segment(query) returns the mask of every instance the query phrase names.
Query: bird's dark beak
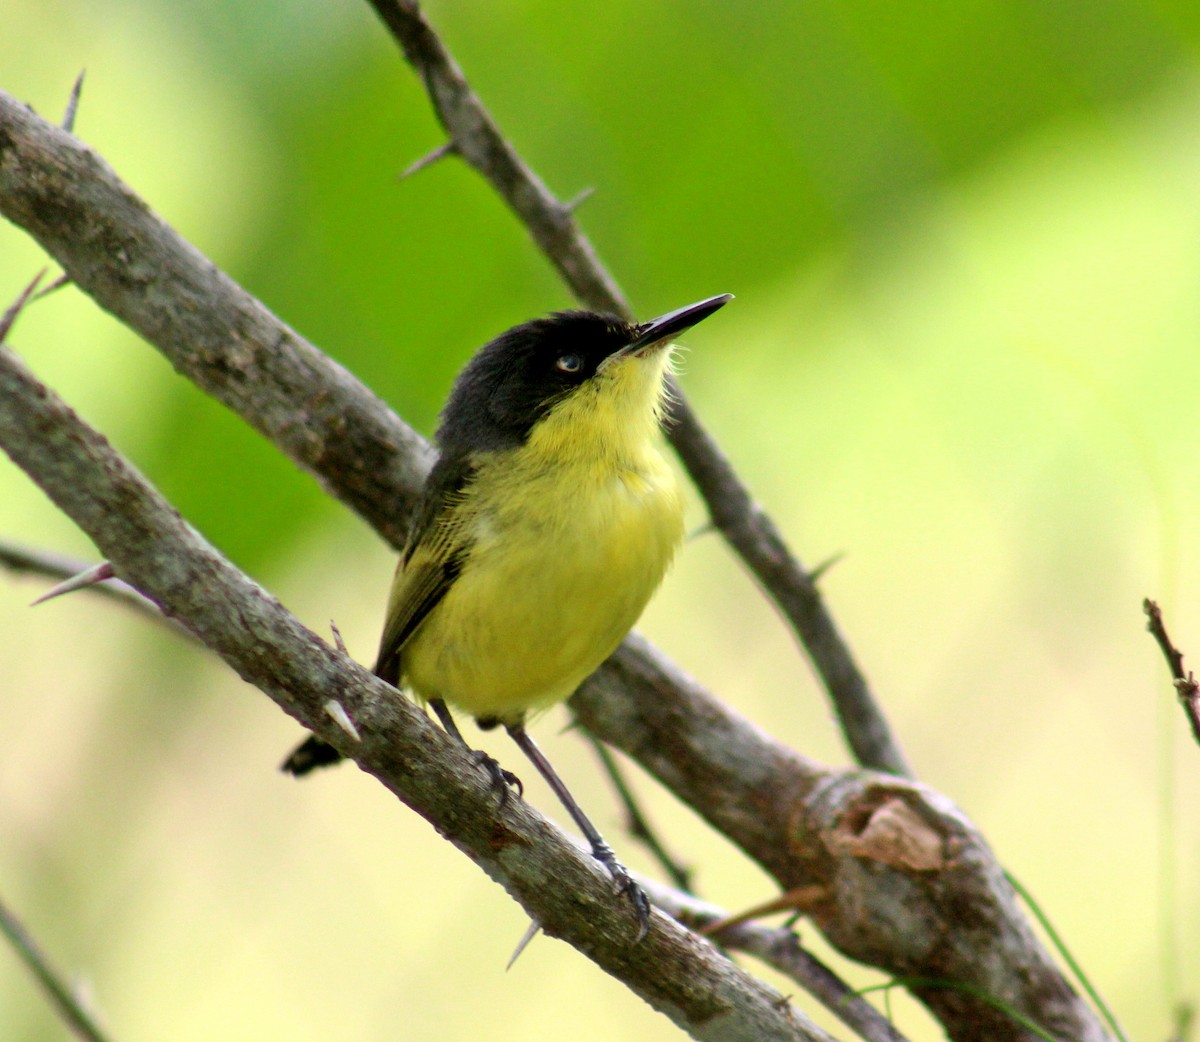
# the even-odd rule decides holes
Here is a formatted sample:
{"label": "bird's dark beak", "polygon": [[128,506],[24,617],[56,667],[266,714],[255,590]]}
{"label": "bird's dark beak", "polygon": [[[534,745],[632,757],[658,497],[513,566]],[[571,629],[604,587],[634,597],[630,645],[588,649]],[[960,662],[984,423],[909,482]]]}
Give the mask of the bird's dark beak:
{"label": "bird's dark beak", "polygon": [[619,353],[624,354],[638,352],[645,348],[669,341],[714,313],[734,298],[732,294],[721,294],[678,309],[651,320],[636,327],[636,335],[629,345]]}

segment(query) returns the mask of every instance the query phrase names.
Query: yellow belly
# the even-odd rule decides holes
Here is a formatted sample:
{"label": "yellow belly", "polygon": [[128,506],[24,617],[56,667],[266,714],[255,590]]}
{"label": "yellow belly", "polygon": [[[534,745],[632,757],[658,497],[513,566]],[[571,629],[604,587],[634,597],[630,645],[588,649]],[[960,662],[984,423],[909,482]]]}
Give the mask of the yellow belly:
{"label": "yellow belly", "polygon": [[674,474],[655,451],[632,466],[597,472],[594,465],[555,469],[545,474],[513,473],[506,480],[520,483],[521,496],[499,495],[474,507],[472,525],[474,548],[459,577],[402,650],[401,667],[408,686],[420,699],[440,698],[476,717],[511,722],[566,698],[607,658],[633,626],[666,571],[682,537],[682,509]]}

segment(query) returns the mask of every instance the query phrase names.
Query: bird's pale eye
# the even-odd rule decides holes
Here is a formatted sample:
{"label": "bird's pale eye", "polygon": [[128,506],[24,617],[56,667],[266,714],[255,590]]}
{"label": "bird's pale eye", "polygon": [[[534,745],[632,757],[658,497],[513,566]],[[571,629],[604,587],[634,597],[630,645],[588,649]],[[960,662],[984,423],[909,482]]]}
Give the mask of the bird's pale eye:
{"label": "bird's pale eye", "polygon": [[575,354],[566,354],[557,359],[555,365],[557,369],[561,372],[569,374],[574,374],[579,372],[583,369],[584,361],[581,355]]}

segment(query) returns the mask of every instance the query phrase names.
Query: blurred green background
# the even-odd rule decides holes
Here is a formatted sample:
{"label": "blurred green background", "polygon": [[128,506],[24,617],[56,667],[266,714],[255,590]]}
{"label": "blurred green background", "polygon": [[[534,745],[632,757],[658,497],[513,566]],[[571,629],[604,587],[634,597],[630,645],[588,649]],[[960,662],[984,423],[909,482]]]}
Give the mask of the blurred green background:
{"label": "blurred green background", "polygon": [[[1200,985],[1200,825],[1194,812],[1200,765],[1139,610],[1143,595],[1160,598],[1176,638],[1200,665],[1200,491],[1195,403],[1200,365],[1200,7],[1182,0],[662,3],[441,2],[426,10],[521,153],[564,199],[594,185],[582,223],[643,316],[726,290],[739,300],[692,335],[683,381],[697,408],[807,563],[846,554],[822,583],[921,777],[959,801],[1038,898],[1135,1038],[1166,1038],[1172,1003]],[[0,577],[0,892],[63,965],[82,978],[117,1039],[458,1039],[677,1039],[678,1031],[564,945],[540,938],[507,975],[502,968],[525,926],[519,909],[457,852],[350,766],[300,785],[274,770],[299,729],[219,664],[164,631],[84,594],[29,611],[43,583]],[[417,82],[365,3],[5,0],[0,87],[58,119],[77,70],[88,69],[77,130],[175,227],[278,314],[358,374],[426,433],[456,370],[475,347],[511,324],[570,302],[519,226],[476,175],[450,160],[398,185],[395,174],[443,140]],[[334,618],[358,658],[373,654],[392,557],[363,525],[78,292],[64,290],[23,317],[12,341],[35,368],[132,457],[210,539],[321,633]],[[774,734],[828,763],[847,761],[822,696],[782,626],[714,536],[693,539],[641,628],[690,672]],[[734,909],[769,897],[769,881],[648,780],[638,784],[670,846],[694,866],[702,895]],[[6,459],[0,466],[0,537],[84,556],[95,552]],[[629,863],[652,868],[627,836],[597,767],[559,709],[536,729],[579,795]],[[5,1040],[65,1036],[11,952],[0,948],[0,1023]],[[0,226],[0,297],[11,299],[44,260],[19,230]],[[897,1001],[898,1026],[916,1040],[939,1035],[917,1007]],[[530,799],[558,817],[552,798],[531,782]]]}

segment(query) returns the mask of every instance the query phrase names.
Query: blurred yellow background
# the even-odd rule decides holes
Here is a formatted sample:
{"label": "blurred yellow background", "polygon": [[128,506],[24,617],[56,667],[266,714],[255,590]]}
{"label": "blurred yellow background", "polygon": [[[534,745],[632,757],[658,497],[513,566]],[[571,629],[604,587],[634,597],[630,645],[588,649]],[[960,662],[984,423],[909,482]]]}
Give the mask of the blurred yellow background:
{"label": "blurred yellow background", "polygon": [[[920,776],[961,804],[1047,911],[1134,1038],[1166,1038],[1172,1002],[1200,988],[1200,824],[1193,810],[1200,763],[1141,615],[1141,598],[1158,597],[1190,665],[1200,666],[1200,432],[1200,13],[1182,0],[1081,5],[929,2],[575,4],[446,0],[426,10],[514,144],[562,198],[594,185],[582,223],[644,317],[727,290],[738,301],[689,336],[683,383],[699,411],[806,564],[845,554],[821,583]],[[274,769],[300,732],[264,698],[174,635],[85,594],[29,610],[43,583],[0,576],[0,891],[59,962],[83,978],[116,1039],[477,1039],[482,1008],[490,1042],[561,1036],[581,1040],[676,1039],[680,1032],[566,946],[540,937],[508,974],[502,967],[526,926],[519,909],[466,860],[352,766],[298,784]],[[507,326],[571,302],[514,220],[471,171],[450,160],[398,185],[394,174],[442,141],[418,83],[365,4],[128,1],[109,4],[6,0],[0,87],[57,119],[79,68],[88,70],[76,131],[174,226],[283,318],[357,373],[426,434],[454,374],[473,349]],[[357,658],[373,656],[392,559],[367,528],[75,290],[62,291],[24,315],[11,341],[37,371],[129,455],[215,544],[322,634],[334,619]],[[841,765],[847,758],[824,700],[786,631],[714,535],[695,537],[640,628],[723,699],[804,753]],[[769,897],[770,881],[647,779],[637,785],[670,847],[693,865],[702,896],[734,909]],[[626,861],[653,870],[627,835],[598,766],[557,709],[535,731]],[[92,558],[90,545],[6,459],[0,462],[0,537]],[[0,1021],[5,1039],[59,1039],[65,1034],[10,951],[0,948]],[[16,228],[0,226],[0,298],[12,299],[45,259]],[[897,1001],[898,1027],[916,1041],[940,1035],[914,1004]],[[530,800],[560,819],[554,800],[528,777]],[[479,740],[511,763],[515,751],[490,736]]]}

